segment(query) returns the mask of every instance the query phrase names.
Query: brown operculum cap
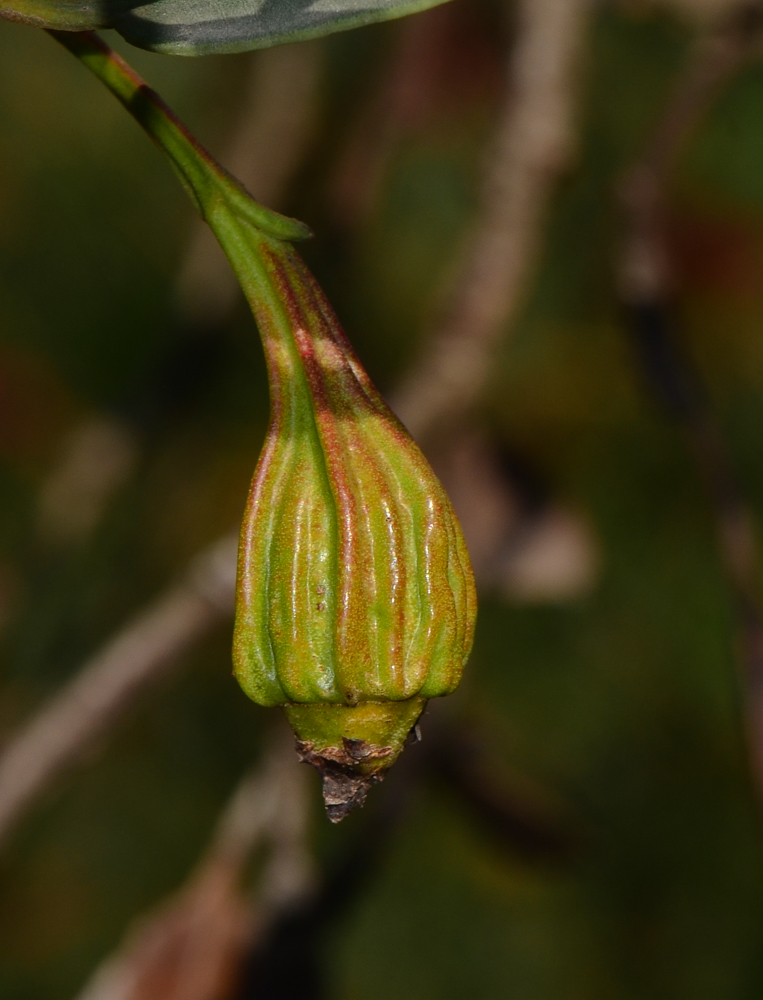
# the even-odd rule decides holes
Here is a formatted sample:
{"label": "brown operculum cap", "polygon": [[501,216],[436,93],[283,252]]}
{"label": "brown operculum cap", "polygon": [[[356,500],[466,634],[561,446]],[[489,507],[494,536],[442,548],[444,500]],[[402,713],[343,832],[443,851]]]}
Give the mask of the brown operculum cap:
{"label": "brown operculum cap", "polygon": [[394,748],[375,745],[364,740],[343,737],[343,747],[326,747],[318,751],[310,741],[296,740],[297,753],[301,761],[315,767],[321,775],[323,799],[328,817],[333,823],[338,823],[354,809],[363,805],[370,788],[383,780],[386,774],[386,766],[377,767],[379,762],[387,762],[394,753]]}

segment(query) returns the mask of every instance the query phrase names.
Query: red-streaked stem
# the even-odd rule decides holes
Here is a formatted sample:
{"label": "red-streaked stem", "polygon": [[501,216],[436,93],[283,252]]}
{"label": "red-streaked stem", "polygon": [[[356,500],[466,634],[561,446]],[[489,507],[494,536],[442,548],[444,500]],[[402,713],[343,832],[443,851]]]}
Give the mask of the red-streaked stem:
{"label": "red-streaked stem", "polygon": [[156,92],[115,52],[95,32],[70,32],[50,30],[49,34],[76,57],[99,78],[168,157],[199,212],[210,224],[221,199],[236,214],[243,217],[267,234],[286,240],[303,239],[311,235],[308,227],[257,204],[234,177],[226,171],[197,140]]}

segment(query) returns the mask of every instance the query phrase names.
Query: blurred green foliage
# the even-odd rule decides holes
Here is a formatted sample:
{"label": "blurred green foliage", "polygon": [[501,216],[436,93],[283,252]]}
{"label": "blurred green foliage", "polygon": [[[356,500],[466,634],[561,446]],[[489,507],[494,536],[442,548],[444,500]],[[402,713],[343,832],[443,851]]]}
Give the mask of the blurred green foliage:
{"label": "blurred green foliage", "polygon": [[[463,702],[481,710],[507,763],[565,799],[588,833],[581,859],[551,868],[514,859],[476,827],[458,802],[437,789],[423,792],[359,905],[333,933],[326,959],[337,1000],[497,1000],[754,998],[763,991],[763,852],[745,763],[729,601],[715,548],[711,512],[685,445],[647,396],[620,322],[613,290],[614,184],[644,140],[687,50],[691,30],[662,13],[599,7],[589,41],[577,163],[556,195],[539,273],[520,323],[502,348],[484,408],[494,426],[542,472],[557,494],[587,513],[601,538],[604,571],[593,595],[564,607],[514,607],[485,599]],[[149,383],[174,336],[172,285],[194,219],[167,166],[124,112],[69,56],[38,31],[1,23],[0,48],[0,580],[5,608],[0,724],[9,733],[134,611],[148,602],[192,553],[237,520],[267,420],[266,385],[255,332],[243,304],[229,335],[224,362],[198,404],[153,435],[134,481],[118,494],[93,538],[77,551],[46,552],[35,538],[35,498],[67,429],[89,412],[117,411]],[[206,842],[219,807],[259,747],[269,716],[244,699],[230,676],[229,629],[222,628],[191,655],[183,670],[139,706],[99,754],[42,803],[0,860],[0,996],[23,1000],[72,997],[130,919],[181,882]],[[336,223],[327,193],[345,142],[384,73],[399,25],[385,25],[330,38],[321,133],[285,208],[312,224],[319,236],[305,251],[375,380],[387,389],[410,359],[470,216],[495,90],[432,111],[395,141],[370,213],[354,232]],[[739,74],[685,153],[672,197],[687,346],[706,378],[750,501],[763,517],[763,64]],[[131,52],[130,58],[213,151],[221,149],[239,105],[248,56],[185,61]],[[343,842],[316,810],[316,832],[323,851]],[[501,36],[483,29],[483,57],[499,66]]]}

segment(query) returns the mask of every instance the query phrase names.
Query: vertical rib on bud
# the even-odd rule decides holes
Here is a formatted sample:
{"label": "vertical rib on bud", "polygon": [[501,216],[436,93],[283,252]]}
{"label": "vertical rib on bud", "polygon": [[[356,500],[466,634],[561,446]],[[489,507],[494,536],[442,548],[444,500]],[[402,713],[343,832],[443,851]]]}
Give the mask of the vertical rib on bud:
{"label": "vertical rib on bud", "polygon": [[417,446],[383,401],[356,358],[319,286],[289,245],[263,237],[259,251],[280,308],[253,303],[265,349],[271,393],[271,424],[253,481],[242,528],[234,651],[235,672],[246,693],[261,705],[283,705],[297,735],[300,755],[322,772],[327,810],[335,821],[364,800],[367,789],[395,759],[429,698],[449,693],[457,686],[472,642],[476,603],[472,572],[460,528],[446,494]]}

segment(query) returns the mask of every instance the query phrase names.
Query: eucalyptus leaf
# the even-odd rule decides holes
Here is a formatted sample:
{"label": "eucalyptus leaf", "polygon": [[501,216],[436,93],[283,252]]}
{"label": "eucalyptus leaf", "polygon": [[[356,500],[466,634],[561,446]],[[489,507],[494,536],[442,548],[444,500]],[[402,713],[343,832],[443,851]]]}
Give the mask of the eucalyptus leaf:
{"label": "eucalyptus leaf", "polygon": [[110,0],[0,0],[0,16],[38,26],[62,30],[90,30],[100,28],[114,28],[134,45],[167,54],[188,55],[241,51],[301,40],[409,14],[435,6],[442,0],[285,0]]}

